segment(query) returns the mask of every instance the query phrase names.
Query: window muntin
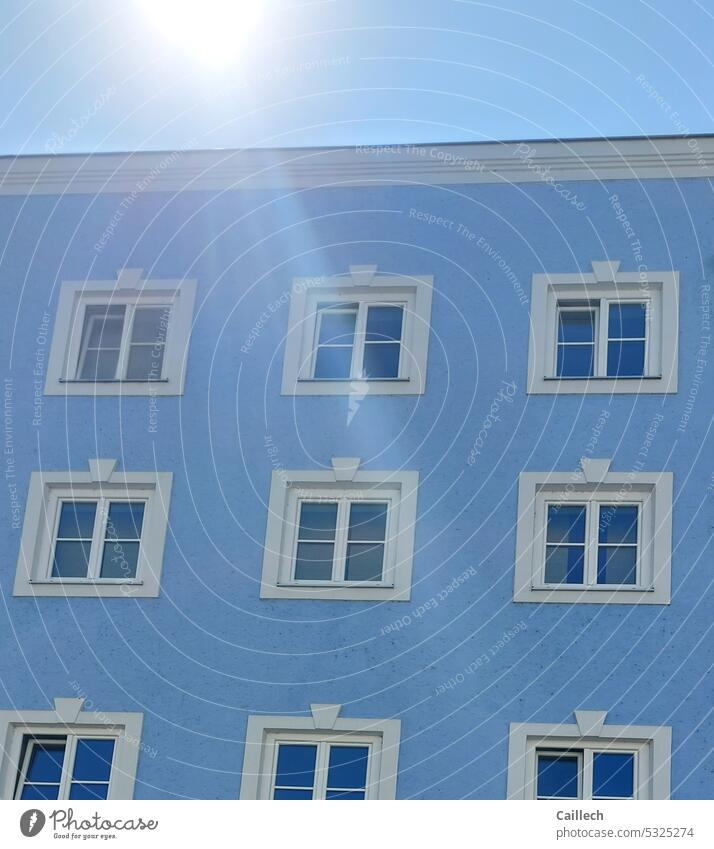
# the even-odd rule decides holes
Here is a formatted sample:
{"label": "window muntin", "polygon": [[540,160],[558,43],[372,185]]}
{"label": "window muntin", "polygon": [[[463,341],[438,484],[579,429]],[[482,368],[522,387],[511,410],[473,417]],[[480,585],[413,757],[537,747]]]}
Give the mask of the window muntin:
{"label": "window muntin", "polygon": [[17,784],[16,798],[24,800],[57,800],[108,799],[115,744],[115,738],[71,735],[61,735],[38,738],[27,736],[23,741],[24,754]]}
{"label": "window muntin", "polygon": [[612,751],[586,747],[577,750],[565,749],[536,749],[536,799],[631,799],[635,798],[637,753],[625,751]]}
{"label": "window muntin", "polygon": [[314,743],[285,740],[277,743],[276,762],[273,775],[273,784],[271,798],[278,800],[286,799],[299,800],[364,800],[367,796],[370,745],[350,744],[339,742],[320,741]]}
{"label": "window muntin", "polygon": [[591,308],[569,307],[561,306],[558,311],[558,330],[556,375],[560,377],[589,377],[593,375],[596,345],[596,310]]}
{"label": "window muntin", "polygon": [[647,340],[648,308],[647,302],[634,302],[609,303],[607,353],[607,377],[642,377],[645,373],[645,365],[647,361]]}

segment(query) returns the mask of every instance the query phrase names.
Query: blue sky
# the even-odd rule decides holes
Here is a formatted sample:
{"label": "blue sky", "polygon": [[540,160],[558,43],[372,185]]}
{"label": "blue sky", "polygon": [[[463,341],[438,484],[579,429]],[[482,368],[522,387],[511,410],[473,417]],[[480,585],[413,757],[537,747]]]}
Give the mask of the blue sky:
{"label": "blue sky", "polygon": [[[714,105],[711,48],[714,38],[713,0],[543,0],[495,0],[489,3],[466,0],[299,0],[251,0],[265,7],[254,31],[245,35],[234,22],[218,29],[236,35],[231,63],[215,68],[196,58],[195,44],[173,40],[165,34],[169,26],[146,13],[150,0],[2,0],[4,23],[0,32],[0,154],[226,147],[353,144],[712,132]],[[218,0],[176,0],[203,14]]]}

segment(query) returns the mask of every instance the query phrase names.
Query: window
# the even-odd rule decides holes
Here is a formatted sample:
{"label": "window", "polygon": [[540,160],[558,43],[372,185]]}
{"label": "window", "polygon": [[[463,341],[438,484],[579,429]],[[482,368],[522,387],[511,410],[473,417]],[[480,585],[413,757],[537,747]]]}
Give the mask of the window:
{"label": "window", "polygon": [[569,275],[534,274],[532,290],[531,335],[529,353],[529,393],[570,393],[677,392],[678,307],[678,277],[677,272],[619,273],[619,262],[592,262],[593,273]]}
{"label": "window", "polygon": [[667,604],[670,600],[672,473],[614,473],[609,471],[609,460],[582,460],[582,470],[576,473],[524,473],[520,475],[516,567],[514,601]]}
{"label": "window", "polygon": [[196,281],[141,280],[142,269],[123,269],[115,281],[64,282],[61,289],[47,372],[45,394],[90,395],[171,395],[182,394],[186,359],[195,297]]}
{"label": "window", "polygon": [[15,585],[15,595],[62,595],[157,596],[159,591],[172,476],[168,473],[116,472],[114,460],[92,460],[89,472],[32,472]]}
{"label": "window", "polygon": [[400,726],[399,720],[379,720],[339,718],[341,705],[311,705],[311,716],[250,716],[248,722],[240,799],[308,800],[351,800],[395,799]]}
{"label": "window", "polygon": [[333,471],[276,471],[273,475],[264,556],[261,598],[320,598],[350,600],[408,600],[410,593],[418,474],[414,472],[386,472],[358,471],[359,460],[355,458],[332,458]]}
{"label": "window", "polygon": [[576,722],[550,725],[515,723],[510,726],[509,743],[508,799],[587,800],[632,799],[668,799],[670,787],[671,728],[656,726],[609,726],[605,724],[606,711],[575,711]]}
{"label": "window", "polygon": [[283,376],[283,394],[419,394],[424,391],[432,291],[430,277],[400,277],[376,275],[376,266],[351,266],[349,275],[344,277],[295,279],[293,286]]}
{"label": "window", "polygon": [[84,698],[61,698],[54,701],[54,710],[28,711],[0,711],[0,735],[4,742],[4,757],[0,766],[0,794],[3,799],[33,800],[95,800],[132,798],[140,746],[143,715],[139,713],[93,713],[82,710]]}

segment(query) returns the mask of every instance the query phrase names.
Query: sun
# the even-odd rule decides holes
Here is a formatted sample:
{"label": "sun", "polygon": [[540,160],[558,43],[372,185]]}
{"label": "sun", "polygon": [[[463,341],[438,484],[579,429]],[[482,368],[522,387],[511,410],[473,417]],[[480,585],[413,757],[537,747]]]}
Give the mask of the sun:
{"label": "sun", "polygon": [[205,67],[216,69],[226,68],[239,60],[245,51],[248,41],[255,32],[265,6],[263,0],[136,0],[139,7],[168,40],[180,48]]}

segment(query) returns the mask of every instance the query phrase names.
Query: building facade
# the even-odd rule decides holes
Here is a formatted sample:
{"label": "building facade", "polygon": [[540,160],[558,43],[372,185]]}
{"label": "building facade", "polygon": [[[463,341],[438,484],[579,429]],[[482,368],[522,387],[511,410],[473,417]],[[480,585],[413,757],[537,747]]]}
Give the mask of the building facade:
{"label": "building facade", "polygon": [[2,346],[4,354],[4,479],[0,721],[2,798],[49,799],[110,798],[402,798],[710,798],[714,787],[712,649],[712,396],[709,369],[714,143],[710,137],[230,152],[39,157],[5,160],[0,167]]}

